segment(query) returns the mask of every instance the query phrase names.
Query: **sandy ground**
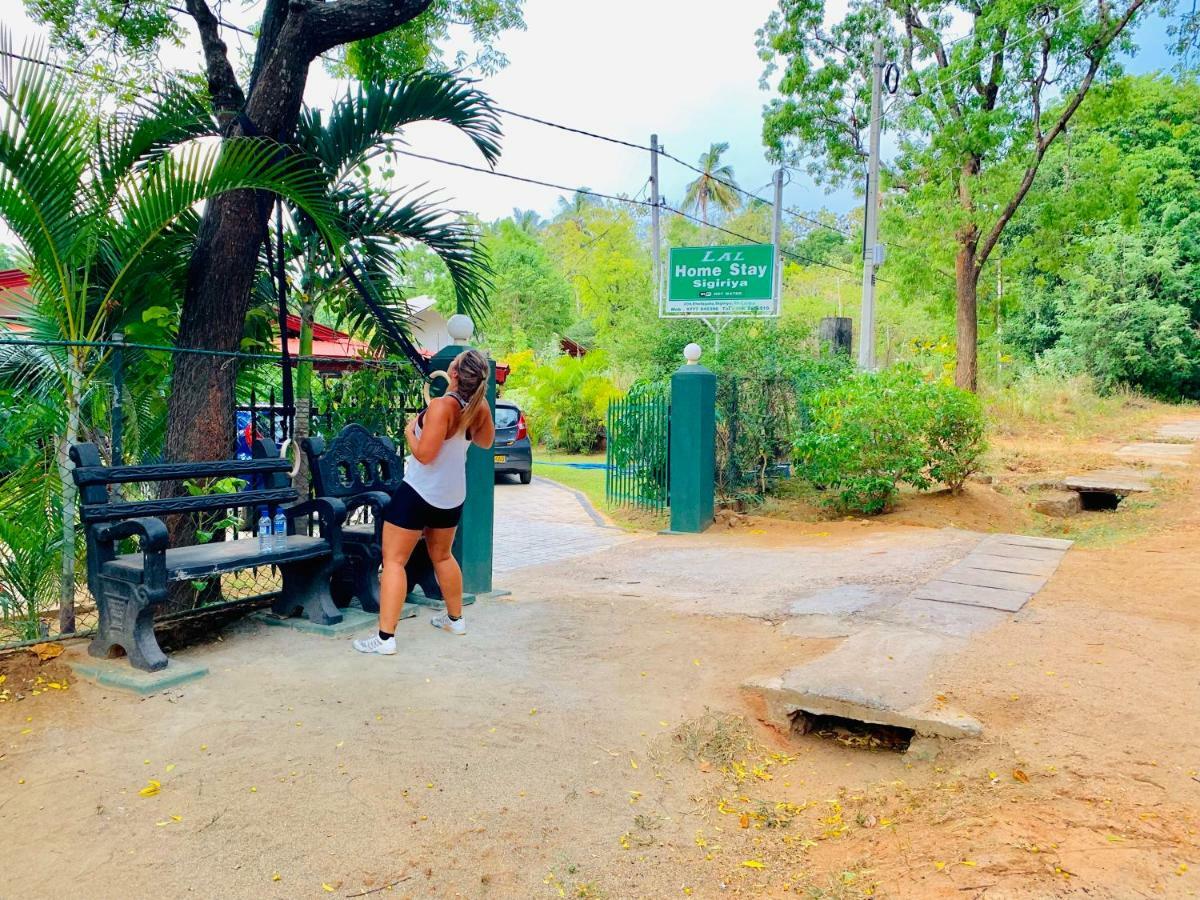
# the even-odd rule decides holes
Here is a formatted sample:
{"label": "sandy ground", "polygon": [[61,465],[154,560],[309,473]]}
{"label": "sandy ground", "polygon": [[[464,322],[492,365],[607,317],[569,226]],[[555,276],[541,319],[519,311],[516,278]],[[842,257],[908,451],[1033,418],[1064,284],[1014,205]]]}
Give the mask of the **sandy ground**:
{"label": "sandy ground", "polygon": [[[789,634],[793,604],[832,586],[863,583],[884,595],[903,591],[968,551],[974,539],[966,532],[882,523],[760,524],[693,538],[643,537],[598,554],[510,572],[503,579],[514,595],[470,609],[468,637],[452,637],[413,619],[402,623],[400,655],[364,659],[336,640],[242,622],[183,654],[210,667],[208,678],[146,700],[80,683],[0,704],[0,897],[350,897],[369,891],[396,897],[1088,897],[1187,897],[1200,892],[1200,742],[1200,484],[1193,468],[1178,479],[1141,537],[1112,547],[1072,550],[1050,585],[1012,621],[980,635],[936,676],[946,701],[984,721],[985,736],[907,755],[862,749],[860,739],[783,736],[752,722],[739,729],[741,681],[818,658],[838,640]],[[8,687],[32,673],[25,662]]]}

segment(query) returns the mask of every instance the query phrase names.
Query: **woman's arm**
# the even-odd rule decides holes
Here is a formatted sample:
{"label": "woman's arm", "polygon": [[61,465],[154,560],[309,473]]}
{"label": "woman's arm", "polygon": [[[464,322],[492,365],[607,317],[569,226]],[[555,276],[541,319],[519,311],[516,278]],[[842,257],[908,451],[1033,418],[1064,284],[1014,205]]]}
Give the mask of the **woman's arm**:
{"label": "woman's arm", "polygon": [[406,429],[406,438],[410,451],[415,459],[423,464],[429,464],[436,458],[444,442],[451,423],[452,407],[458,406],[453,400],[446,398],[439,398],[431,402],[425,416],[425,420],[419,438],[414,439],[415,421]]}
{"label": "woman's arm", "polygon": [[492,411],[486,402],[478,410],[475,422],[471,424],[470,430],[472,442],[477,446],[486,449],[491,449],[494,443],[495,431],[495,425]]}

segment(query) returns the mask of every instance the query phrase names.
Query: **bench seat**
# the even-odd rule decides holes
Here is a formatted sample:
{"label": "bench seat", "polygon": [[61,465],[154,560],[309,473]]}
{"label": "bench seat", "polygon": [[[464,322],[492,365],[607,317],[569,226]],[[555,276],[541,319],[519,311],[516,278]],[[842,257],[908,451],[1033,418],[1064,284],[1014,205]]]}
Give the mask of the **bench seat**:
{"label": "bench seat", "polygon": [[[219,541],[205,544],[165,549],[166,578],[170,582],[188,581],[259,566],[287,563],[330,555],[330,545],[324,538],[299,535],[288,535],[285,549],[259,553],[257,538],[232,541]],[[101,571],[106,576],[134,584],[142,583],[144,575],[144,557],[141,552],[120,555],[101,565]]]}

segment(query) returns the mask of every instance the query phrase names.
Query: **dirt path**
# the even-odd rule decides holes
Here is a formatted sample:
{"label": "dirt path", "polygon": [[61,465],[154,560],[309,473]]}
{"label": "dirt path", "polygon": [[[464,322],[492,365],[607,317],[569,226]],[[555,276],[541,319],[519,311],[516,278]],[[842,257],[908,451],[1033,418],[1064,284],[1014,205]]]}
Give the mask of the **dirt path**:
{"label": "dirt path", "polygon": [[79,892],[96,897],[346,897],[395,882],[390,897],[729,897],[1190,897],[1200,886],[1200,761],[1193,729],[1200,712],[1200,483],[1194,466],[1180,472],[1150,534],[1109,550],[1072,550],[1050,585],[1010,622],[970,639],[969,650],[936,675],[945,700],[984,722],[984,738],[947,744],[937,759],[863,750],[859,739],[790,738],[737,720],[746,710],[737,687],[748,677],[817,659],[841,638],[794,625],[807,597],[853,582],[886,599],[968,552],[976,538],[959,531],[848,522],[739,529],[683,539],[652,536],[506,573],[513,597],[470,609],[470,635],[455,639],[415,619],[402,623],[400,656],[362,659],[343,642],[245,622],[185,653],[209,666],[212,674],[180,690],[141,699],[79,683],[0,704],[0,842],[6,862],[0,897],[47,897]]}

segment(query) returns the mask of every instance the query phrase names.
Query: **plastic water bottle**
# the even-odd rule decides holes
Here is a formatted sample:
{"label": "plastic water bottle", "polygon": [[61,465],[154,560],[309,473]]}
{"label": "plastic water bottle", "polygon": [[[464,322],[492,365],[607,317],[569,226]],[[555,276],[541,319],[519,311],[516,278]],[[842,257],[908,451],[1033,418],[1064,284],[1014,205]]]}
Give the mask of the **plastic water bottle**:
{"label": "plastic water bottle", "polygon": [[286,517],[282,509],[278,509],[274,518],[273,534],[274,546],[275,551],[281,551],[286,548],[287,538],[287,524]]}
{"label": "plastic water bottle", "polygon": [[265,508],[258,521],[258,552],[264,554],[270,552],[272,548],[271,521]]}

